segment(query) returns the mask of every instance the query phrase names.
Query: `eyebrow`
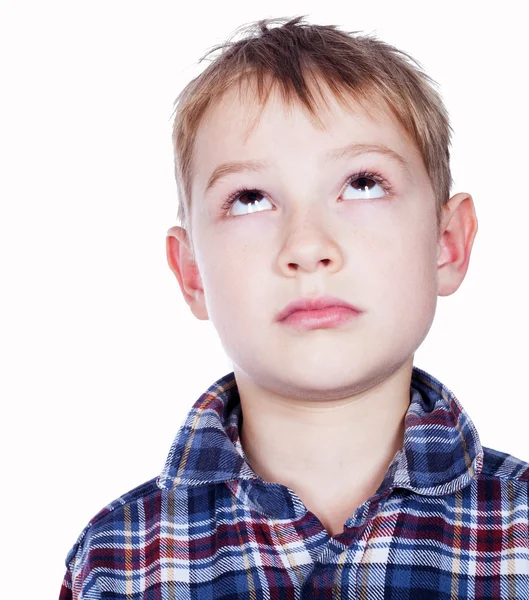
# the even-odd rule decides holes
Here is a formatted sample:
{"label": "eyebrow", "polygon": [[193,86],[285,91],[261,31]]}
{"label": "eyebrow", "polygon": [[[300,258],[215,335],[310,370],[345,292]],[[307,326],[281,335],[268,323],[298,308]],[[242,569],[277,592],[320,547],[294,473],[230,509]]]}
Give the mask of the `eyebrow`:
{"label": "eyebrow", "polygon": [[271,166],[269,162],[257,160],[249,160],[245,161],[237,161],[224,163],[216,167],[212,173],[209,179],[205,190],[206,192],[217,183],[218,180],[225,177],[230,174],[243,172],[246,171],[252,171],[257,172],[265,169]]}
{"label": "eyebrow", "polygon": [[[403,157],[396,152],[384,145],[365,144],[353,143],[341,148],[335,149],[328,152],[323,159],[327,162],[335,162],[345,157],[352,158],[364,154],[377,153],[386,156],[399,165],[405,173],[406,177],[411,180],[411,173],[409,169],[408,164]],[[212,173],[209,179],[205,190],[206,192],[216,184],[221,179],[231,174],[249,171],[257,172],[270,167],[272,165],[268,161],[256,160],[248,160],[246,161],[236,161],[224,163],[216,167]]]}
{"label": "eyebrow", "polygon": [[385,145],[371,144],[365,144],[353,143],[341,148],[336,149],[328,152],[325,156],[325,161],[336,161],[344,157],[352,158],[364,154],[377,153],[385,156],[398,164],[406,174],[407,178],[411,179],[412,178],[408,163],[406,161],[402,156]]}

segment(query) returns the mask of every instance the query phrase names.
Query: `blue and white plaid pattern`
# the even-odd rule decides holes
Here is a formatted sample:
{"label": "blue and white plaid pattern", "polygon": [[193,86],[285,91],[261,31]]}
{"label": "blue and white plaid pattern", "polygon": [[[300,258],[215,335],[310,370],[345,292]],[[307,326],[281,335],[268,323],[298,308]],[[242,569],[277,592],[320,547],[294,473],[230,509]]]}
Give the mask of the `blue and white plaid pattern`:
{"label": "blue and white plaid pattern", "polygon": [[115,600],[299,600],[318,599],[405,600],[506,599],[529,600],[529,464],[510,455],[482,447],[475,427],[453,393],[424,370],[413,368],[403,448],[396,454],[379,489],[349,517],[341,534],[330,537],[319,520],[287,486],[263,481],[250,467],[239,440],[241,406],[233,372],[216,381],[194,404],[176,436],[161,474],[109,504],[90,521],[68,555],[60,600],[110,599]]}

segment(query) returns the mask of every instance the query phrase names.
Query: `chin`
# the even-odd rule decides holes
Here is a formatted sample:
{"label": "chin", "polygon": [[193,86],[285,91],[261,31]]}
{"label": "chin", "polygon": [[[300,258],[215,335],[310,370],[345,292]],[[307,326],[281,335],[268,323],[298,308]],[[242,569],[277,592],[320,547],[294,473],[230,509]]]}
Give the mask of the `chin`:
{"label": "chin", "polygon": [[274,392],[284,396],[302,399],[309,399],[318,393],[318,399],[328,399],[339,398],[357,393],[369,387],[370,376],[369,369],[363,369],[359,365],[358,369],[352,369],[350,364],[346,366],[334,364],[331,368],[327,365],[321,365],[317,368],[300,365],[293,369],[288,367],[278,370],[272,368],[263,372],[258,383]]}

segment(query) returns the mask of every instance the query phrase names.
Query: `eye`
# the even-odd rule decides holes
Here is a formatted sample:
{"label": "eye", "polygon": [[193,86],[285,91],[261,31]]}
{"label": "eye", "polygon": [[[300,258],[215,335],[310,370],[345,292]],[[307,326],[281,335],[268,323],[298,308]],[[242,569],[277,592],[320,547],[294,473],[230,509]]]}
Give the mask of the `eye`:
{"label": "eye", "polygon": [[387,188],[383,179],[374,173],[360,173],[352,176],[349,181],[343,196],[344,199],[372,199],[384,197],[387,193]]}
{"label": "eye", "polygon": [[271,203],[263,193],[255,189],[245,189],[247,188],[238,190],[228,198],[222,207],[223,211],[229,212],[231,216],[243,215],[267,209],[266,204],[272,207]]}
{"label": "eye", "polygon": [[[368,172],[363,171],[354,175],[349,178],[347,187],[342,196],[344,200],[355,199],[375,199],[383,197],[392,192],[389,185],[381,176],[376,173]],[[238,216],[266,210],[274,207],[264,193],[257,189],[241,188],[234,192],[231,196],[227,198],[222,206],[223,213],[230,216]]]}

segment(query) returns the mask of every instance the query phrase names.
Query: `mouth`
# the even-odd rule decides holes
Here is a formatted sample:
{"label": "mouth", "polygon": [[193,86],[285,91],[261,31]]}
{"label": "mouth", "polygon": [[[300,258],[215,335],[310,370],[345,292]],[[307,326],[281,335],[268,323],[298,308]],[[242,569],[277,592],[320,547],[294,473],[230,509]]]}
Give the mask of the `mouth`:
{"label": "mouth", "polygon": [[345,301],[340,298],[331,296],[322,296],[313,298],[307,297],[302,297],[288,304],[277,316],[277,321],[282,321],[295,311],[317,311],[333,307],[338,307],[345,308],[358,313],[362,312],[360,309]]}
{"label": "mouth", "polygon": [[312,299],[306,298],[302,298],[287,305],[283,311],[277,316],[277,321],[284,325],[292,327],[298,330],[307,330],[319,328],[329,328],[338,327],[360,316],[363,312],[356,307],[338,298],[328,296]]}

